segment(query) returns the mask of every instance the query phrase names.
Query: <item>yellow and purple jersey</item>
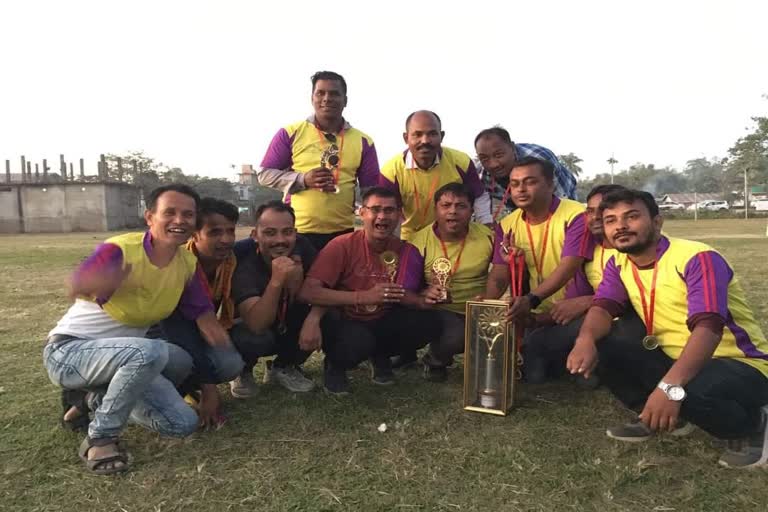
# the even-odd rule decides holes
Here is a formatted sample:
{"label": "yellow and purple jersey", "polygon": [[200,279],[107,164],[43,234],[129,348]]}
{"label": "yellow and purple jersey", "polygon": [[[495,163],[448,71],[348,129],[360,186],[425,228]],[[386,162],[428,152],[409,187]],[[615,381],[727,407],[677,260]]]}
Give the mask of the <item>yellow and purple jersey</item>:
{"label": "yellow and purple jersey", "polygon": [[[659,340],[660,347],[670,358],[677,359],[688,342],[691,327],[702,314],[716,314],[724,323],[722,338],[712,357],[733,358],[753,366],[768,377],[768,344],[747,303],[741,286],[732,269],[719,253],[704,243],[662,236],[657,246],[656,256],[657,278],[652,332]],[[640,317],[644,319],[641,291],[634,278],[633,265],[626,254],[618,253],[611,258],[605,268],[603,278],[595,297],[596,301],[611,301],[622,306],[631,305]],[[650,294],[653,271],[652,267],[636,269],[646,294]]]}
{"label": "yellow and purple jersey", "polygon": [[489,267],[496,251],[497,243],[491,229],[481,224],[470,222],[468,233],[463,246],[461,241],[445,241],[446,256],[436,230],[436,223],[417,232],[411,242],[419,251],[422,255],[424,260],[424,276],[431,280],[433,261],[438,258],[447,257],[455,268],[455,272],[450,279],[450,291],[451,303],[438,305],[439,308],[463,314],[465,310],[465,302],[485,292]]}
{"label": "yellow and purple jersey", "polygon": [[[572,256],[591,260],[594,252],[594,241],[590,233],[586,228],[585,206],[575,201],[553,196],[550,208],[550,216],[548,221],[527,227],[523,209],[517,209],[500,221],[501,230],[504,234],[512,231],[514,235],[514,244],[525,252],[525,261],[529,276],[530,289],[534,290],[542,280],[547,278],[559,265],[563,257]],[[559,300],[565,297],[565,286],[541,302],[543,303],[535,310],[539,313],[548,312],[555,300]],[[493,262],[503,264],[503,259]],[[530,228],[530,240],[528,234]]]}
{"label": "yellow and purple jersey", "polygon": [[611,257],[619,252],[615,248],[605,248],[602,241],[593,237],[594,252],[591,260],[585,261],[584,265],[578,270],[571,281],[566,285],[565,298],[567,299],[584,296],[594,295],[594,294],[602,280],[604,268]]}
{"label": "yellow and purple jersey", "polygon": [[401,228],[401,239],[408,241],[420,230],[429,226],[435,221],[434,202],[434,194],[441,187],[450,183],[464,183],[476,198],[480,197],[485,191],[471,158],[465,153],[442,146],[432,166],[426,170],[419,168],[409,150],[392,158],[382,167],[378,185],[395,191],[399,196],[403,205],[403,220]]}
{"label": "yellow and purple jersey", "polygon": [[377,185],[379,177],[379,168],[377,156],[372,139],[361,131],[347,124],[340,134],[335,135],[336,142],[328,141],[324,134],[309,120],[303,120],[280,129],[273,138],[261,163],[262,167],[276,169],[289,169],[299,173],[306,173],[321,166],[324,151],[333,143],[339,148],[338,179],[338,193],[329,193],[314,189],[308,189],[288,195],[283,199],[294,208],[296,216],[296,228],[299,233],[315,233],[324,234],[337,232],[353,228],[354,218],[355,182],[359,181],[361,188]]}

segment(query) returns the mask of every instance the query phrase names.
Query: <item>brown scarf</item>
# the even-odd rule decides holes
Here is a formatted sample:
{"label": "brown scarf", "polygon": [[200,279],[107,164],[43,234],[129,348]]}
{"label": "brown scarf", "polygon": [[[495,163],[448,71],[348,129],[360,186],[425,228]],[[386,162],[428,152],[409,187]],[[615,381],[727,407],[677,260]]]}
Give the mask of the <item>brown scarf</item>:
{"label": "brown scarf", "polygon": [[[214,302],[220,301],[220,308],[218,314],[219,323],[226,329],[230,329],[234,322],[234,304],[231,297],[231,282],[236,266],[236,258],[234,253],[230,253],[228,257],[217,267],[213,285],[211,286],[205,281]],[[197,256],[197,252],[193,241],[191,238],[187,243],[186,248]]]}

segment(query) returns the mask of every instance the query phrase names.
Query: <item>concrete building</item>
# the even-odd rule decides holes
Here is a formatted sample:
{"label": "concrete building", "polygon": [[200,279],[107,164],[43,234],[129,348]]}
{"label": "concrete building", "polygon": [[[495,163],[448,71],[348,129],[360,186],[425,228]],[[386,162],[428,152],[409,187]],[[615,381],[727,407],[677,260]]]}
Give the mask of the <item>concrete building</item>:
{"label": "concrete building", "polygon": [[139,213],[139,189],[129,184],[108,182],[60,182],[56,183],[0,183],[0,233],[30,233],[86,231],[106,231],[141,227],[145,224]]}

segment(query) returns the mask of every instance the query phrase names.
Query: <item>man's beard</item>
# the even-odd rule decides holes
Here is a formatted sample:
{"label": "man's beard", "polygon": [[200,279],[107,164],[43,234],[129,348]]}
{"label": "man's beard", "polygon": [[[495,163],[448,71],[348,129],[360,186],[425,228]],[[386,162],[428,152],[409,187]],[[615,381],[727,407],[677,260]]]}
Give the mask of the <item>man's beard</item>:
{"label": "man's beard", "polygon": [[653,233],[648,233],[645,238],[641,239],[638,236],[638,241],[633,244],[628,246],[624,246],[620,247],[614,241],[614,247],[621,253],[629,254],[634,255],[640,254],[647,250],[654,242],[654,238]]}

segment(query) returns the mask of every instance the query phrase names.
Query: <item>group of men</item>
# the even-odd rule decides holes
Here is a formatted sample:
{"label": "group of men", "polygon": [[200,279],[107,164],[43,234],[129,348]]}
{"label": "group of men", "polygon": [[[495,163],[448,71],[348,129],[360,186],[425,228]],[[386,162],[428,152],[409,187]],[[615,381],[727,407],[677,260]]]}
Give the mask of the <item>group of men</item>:
{"label": "group of men", "polygon": [[[507,131],[497,126],[480,132],[475,139],[477,162],[462,152],[445,147],[440,117],[430,111],[416,111],[406,118],[404,138],[407,148],[380,168],[372,139],[345,121],[346,81],[334,72],[319,72],[312,77],[313,116],[277,131],[257,173],[260,184],[284,191],[285,200],[266,203],[256,209],[251,237],[236,242],[237,208],[223,201],[199,197],[192,188],[175,184],[158,188],[149,195],[145,215],[148,232],[111,237],[78,267],[72,278],[73,305],[49,334],[43,359],[51,381],[65,389],[63,425],[88,428],[78,454],[95,474],[113,474],[129,468],[118,438],[129,420],[167,436],[187,436],[200,427],[224,422],[217,384],[228,383],[232,397],[246,399],[258,391],[252,370],[260,358],[268,357],[264,379],[296,392],[309,392],[316,385],[301,366],[314,351],[323,352],[323,389],[332,394],[351,392],[347,371],[366,363],[374,385],[393,384],[395,368],[421,363],[427,381],[444,382],[455,357],[464,351],[464,313],[466,301],[503,298],[512,280],[510,260],[524,259],[525,285],[509,299],[508,320],[526,331],[522,349],[525,382],[535,384],[569,373],[590,386],[602,383],[634,414],[631,422],[606,430],[609,438],[641,442],[664,430],[682,436],[696,426],[729,443],[719,462],[730,467],[759,467],[767,462],[768,344],[745,301],[738,279],[722,255],[704,244],[664,236],[657,204],[648,193],[605,184],[590,191],[586,207],[574,200],[575,179],[550,151],[538,145],[513,143]],[[356,186],[360,188],[362,229],[354,230]]]}

